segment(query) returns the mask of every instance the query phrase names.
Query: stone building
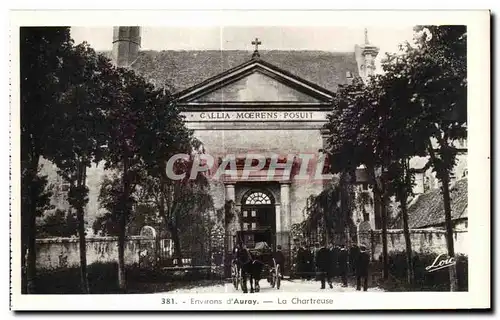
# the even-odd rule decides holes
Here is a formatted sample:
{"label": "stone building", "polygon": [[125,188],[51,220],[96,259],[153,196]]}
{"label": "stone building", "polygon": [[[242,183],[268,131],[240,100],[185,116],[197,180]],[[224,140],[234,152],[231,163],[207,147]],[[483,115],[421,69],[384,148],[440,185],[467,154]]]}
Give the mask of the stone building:
{"label": "stone building", "polygon": [[[220,162],[229,154],[235,157],[238,176],[225,175],[213,182],[211,186],[216,208],[223,207],[226,201],[232,200],[239,214],[229,226],[229,235],[235,237],[241,221],[245,234],[241,235],[247,243],[265,241],[272,245],[287,244],[291,225],[303,221],[303,210],[310,195],[320,193],[324,182],[313,178],[317,171],[323,171],[320,150],[324,148],[324,137],[321,130],[329,110],[332,96],[339,86],[346,85],[356,77],[365,78],[374,72],[374,61],[379,49],[369,43],[353,46],[353,52],[297,51],[259,51],[260,40],[254,39],[255,51],[140,51],[140,31],[138,27],[114,27],[113,60],[120,66],[130,67],[156,85],[165,87],[175,92],[179,104],[184,107],[187,127],[195,130],[195,135],[203,144],[206,152]],[[263,169],[243,179],[241,173],[249,153],[257,154],[265,158],[266,164]],[[309,178],[302,180],[296,179],[302,166]],[[285,166],[290,166],[291,176],[285,177],[281,174]],[[309,165],[302,159],[298,158],[299,153],[311,156]],[[274,160],[278,165],[275,173],[271,175],[269,167]]]}
{"label": "stone building", "polygon": [[[374,60],[380,50],[369,42],[365,31],[365,44],[353,45],[353,52],[259,50],[260,41],[256,39],[252,42],[255,46],[255,52],[233,50],[229,51],[210,50],[198,51],[141,51],[141,33],[139,27],[114,27],[112,59],[118,66],[131,68],[157,86],[166,88],[176,93],[177,102],[185,108],[186,125],[195,131],[195,135],[203,143],[205,150],[218,163],[225,160],[227,155],[234,155],[237,173],[239,177],[249,153],[261,155],[265,160],[264,168],[242,179],[226,174],[212,183],[211,187],[216,209],[224,208],[225,202],[231,199],[240,215],[230,225],[229,235],[235,237],[240,223],[247,232],[243,235],[248,242],[266,241],[273,245],[287,245],[290,226],[303,220],[303,211],[308,197],[321,192],[324,181],[313,178],[323,171],[320,150],[324,148],[325,139],[322,129],[329,111],[331,98],[340,86],[348,84],[356,77],[364,79],[375,72]],[[88,169],[89,203],[87,209],[87,216],[90,222],[99,214],[98,193],[104,172],[101,166]],[[366,205],[367,213],[361,220],[369,220],[373,228],[377,227],[372,203]],[[369,185],[358,177],[360,191],[370,192]],[[269,168],[274,162],[278,168],[273,174]],[[301,154],[310,156],[309,162],[297,156]],[[309,179],[296,179],[304,172]],[[288,176],[281,174],[289,169],[292,173]]]}

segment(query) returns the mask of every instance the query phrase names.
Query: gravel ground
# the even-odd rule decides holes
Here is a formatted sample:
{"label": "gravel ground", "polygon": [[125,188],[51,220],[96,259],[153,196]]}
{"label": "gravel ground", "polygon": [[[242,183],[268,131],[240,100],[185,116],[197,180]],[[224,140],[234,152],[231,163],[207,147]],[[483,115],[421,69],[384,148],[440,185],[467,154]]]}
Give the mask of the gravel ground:
{"label": "gravel ground", "polygon": [[[325,292],[329,291],[342,292],[351,292],[356,291],[354,287],[343,287],[337,283],[333,283],[333,289],[328,288],[323,290],[320,289],[320,284],[318,281],[288,280],[283,280],[279,291],[284,292]],[[217,293],[241,293],[241,289],[237,291],[231,283],[208,286],[191,288],[187,289],[178,289],[168,292],[171,293],[181,293],[185,294],[202,293],[208,293],[212,292]],[[277,292],[277,288],[271,288],[270,284],[265,279],[260,281],[261,292]],[[376,291],[380,292],[385,291],[377,287],[369,287],[367,291]]]}

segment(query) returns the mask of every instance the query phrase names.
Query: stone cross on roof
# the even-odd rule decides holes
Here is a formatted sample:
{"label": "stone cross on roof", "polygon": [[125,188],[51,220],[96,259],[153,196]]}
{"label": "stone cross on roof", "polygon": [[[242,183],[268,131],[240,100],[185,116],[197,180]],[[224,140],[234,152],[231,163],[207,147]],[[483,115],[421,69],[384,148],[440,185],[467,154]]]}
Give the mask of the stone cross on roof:
{"label": "stone cross on roof", "polygon": [[250,43],[253,45],[255,45],[255,49],[253,54],[252,57],[253,58],[259,58],[260,56],[259,52],[258,51],[258,46],[262,44],[262,43],[258,38],[254,38],[256,39]]}

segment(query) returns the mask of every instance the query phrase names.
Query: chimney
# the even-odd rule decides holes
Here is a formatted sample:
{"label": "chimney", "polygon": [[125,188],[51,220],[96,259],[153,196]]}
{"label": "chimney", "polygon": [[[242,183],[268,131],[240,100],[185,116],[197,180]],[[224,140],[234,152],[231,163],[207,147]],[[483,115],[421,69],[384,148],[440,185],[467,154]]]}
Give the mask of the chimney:
{"label": "chimney", "polygon": [[363,45],[356,45],[355,49],[357,62],[358,63],[359,73],[361,77],[366,84],[369,76],[374,75],[375,71],[375,59],[379,52],[379,48],[369,43],[367,30],[365,27],[365,40]]}
{"label": "chimney", "polygon": [[138,57],[141,43],[140,31],[140,27],[118,27],[113,27],[113,47],[112,52],[113,62],[119,67],[130,67],[135,61]]}

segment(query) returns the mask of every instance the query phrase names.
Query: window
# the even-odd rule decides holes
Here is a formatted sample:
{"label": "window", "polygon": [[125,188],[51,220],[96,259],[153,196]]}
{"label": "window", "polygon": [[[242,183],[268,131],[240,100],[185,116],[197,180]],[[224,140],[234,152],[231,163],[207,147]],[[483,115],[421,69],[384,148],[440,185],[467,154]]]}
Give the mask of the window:
{"label": "window", "polygon": [[256,211],[254,210],[252,210],[251,215],[252,217],[256,217]]}
{"label": "window", "polygon": [[245,201],[245,204],[271,204],[271,200],[269,196],[266,194],[262,192],[254,192],[247,197]]}
{"label": "window", "polygon": [[254,222],[251,223],[251,228],[254,229],[256,229],[256,223]]}
{"label": "window", "polygon": [[247,217],[248,215],[247,211],[245,211],[247,210],[243,211],[243,217]]}
{"label": "window", "polygon": [[248,223],[243,223],[243,228],[244,230],[248,230]]}

